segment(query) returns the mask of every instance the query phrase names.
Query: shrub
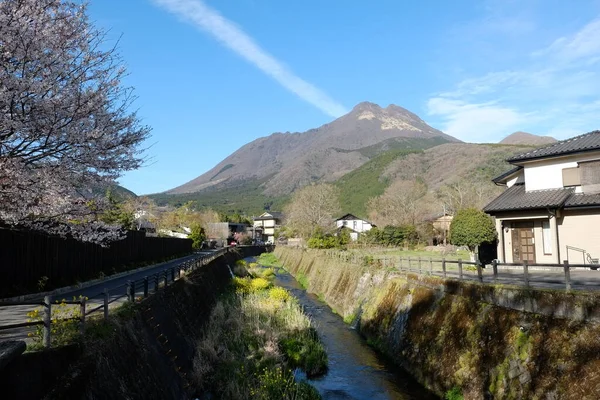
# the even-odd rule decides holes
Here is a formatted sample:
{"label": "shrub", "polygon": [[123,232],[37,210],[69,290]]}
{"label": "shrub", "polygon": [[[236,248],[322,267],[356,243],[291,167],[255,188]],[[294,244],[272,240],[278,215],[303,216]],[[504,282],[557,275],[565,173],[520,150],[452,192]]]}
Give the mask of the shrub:
{"label": "shrub", "polygon": [[191,228],[191,232],[188,236],[189,239],[192,239],[192,247],[195,251],[202,248],[202,244],[206,239],[206,234],[204,229],[201,225],[197,224],[194,224]]}
{"label": "shrub", "polygon": [[310,248],[324,249],[337,248],[341,248],[350,242],[350,233],[345,229],[341,229],[335,235],[328,233],[324,233],[320,230],[318,230],[308,239],[307,246]]}
{"label": "shrub", "polygon": [[236,288],[236,292],[243,293],[248,293],[250,292],[251,282],[250,278],[233,277],[233,284]]}
{"label": "shrub", "polygon": [[[52,305],[51,326],[51,346],[62,346],[72,343],[78,339],[80,332],[79,328],[80,306],[77,304],[67,304],[65,298]],[[33,348],[41,347],[43,343],[43,325],[36,325],[33,332],[28,333],[28,337],[30,337],[34,343]],[[32,311],[27,313],[28,322],[37,322],[43,320],[43,308],[37,308]],[[85,299],[80,295],[79,298],[73,297],[73,301]],[[86,301],[89,298],[85,297]]]}
{"label": "shrub", "polygon": [[444,396],[445,400],[464,400],[464,399],[461,388],[455,386],[451,389],[446,392]]}
{"label": "shrub", "polygon": [[267,280],[263,278],[255,278],[251,280],[250,284],[250,288],[252,292],[260,291],[265,290],[271,286],[271,283]]}
{"label": "shrub", "polygon": [[269,290],[268,295],[270,298],[279,301],[283,302],[288,301],[291,297],[290,293],[285,289],[280,287],[274,287]]}
{"label": "shrub", "polygon": [[479,210],[472,208],[460,210],[454,217],[450,226],[450,240],[452,244],[460,246],[467,246],[473,259],[477,247],[483,243],[488,242],[495,242],[497,234],[494,223],[490,216]]}

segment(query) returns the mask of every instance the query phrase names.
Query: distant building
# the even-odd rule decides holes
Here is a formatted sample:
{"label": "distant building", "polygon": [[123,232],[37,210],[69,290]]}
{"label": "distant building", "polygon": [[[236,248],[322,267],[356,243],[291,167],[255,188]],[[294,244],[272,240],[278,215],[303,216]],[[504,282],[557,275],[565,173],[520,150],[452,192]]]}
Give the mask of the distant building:
{"label": "distant building", "polygon": [[218,223],[207,223],[207,237],[211,239],[218,239],[223,240],[232,237],[237,233],[247,233],[248,225],[243,223],[223,222]]}
{"label": "distant building", "polygon": [[447,213],[441,213],[443,214],[434,215],[426,221],[431,223],[436,233],[435,237],[433,238],[434,244],[441,245],[447,245],[447,239],[449,238],[450,226],[453,219],[453,216]]}
{"label": "distant building", "polygon": [[267,211],[262,214],[254,219],[253,224],[254,235],[254,239],[262,240],[264,242],[268,242],[275,243],[275,230],[281,226],[282,218],[283,216],[281,212]]}
{"label": "distant building", "polygon": [[356,241],[360,235],[362,233],[366,232],[376,226],[368,221],[357,217],[352,214],[346,214],[336,220],[336,226],[338,229],[345,228],[350,230],[350,236],[352,240]]}

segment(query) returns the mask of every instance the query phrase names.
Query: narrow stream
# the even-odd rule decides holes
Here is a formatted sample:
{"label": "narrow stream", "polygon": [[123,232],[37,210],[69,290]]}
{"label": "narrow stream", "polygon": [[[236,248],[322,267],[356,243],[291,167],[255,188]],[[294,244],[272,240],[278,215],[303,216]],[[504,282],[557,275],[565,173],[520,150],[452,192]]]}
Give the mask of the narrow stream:
{"label": "narrow stream", "polygon": [[[328,305],[319,300],[316,296],[305,291],[289,273],[280,270],[277,274],[274,284],[283,287],[290,291],[304,308],[305,313],[311,318],[327,351],[329,362],[329,371],[324,377],[308,380],[319,392],[325,400],[342,399],[367,399],[371,400],[388,399],[437,399],[437,397],[420,385],[403,370],[384,359],[372,349],[358,333],[345,324],[340,316],[333,313]],[[305,375],[297,377],[305,380]]]}

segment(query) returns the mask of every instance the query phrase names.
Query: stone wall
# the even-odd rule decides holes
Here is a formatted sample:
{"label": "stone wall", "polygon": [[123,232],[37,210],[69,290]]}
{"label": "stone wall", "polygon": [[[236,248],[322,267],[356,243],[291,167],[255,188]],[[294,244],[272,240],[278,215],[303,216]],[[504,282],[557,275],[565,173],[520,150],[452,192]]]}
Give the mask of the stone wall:
{"label": "stone wall", "polygon": [[599,296],[482,285],[413,275],[402,275],[393,269],[376,268],[368,265],[345,264],[340,259],[327,257],[323,251],[278,247],[274,252],[290,272],[308,282],[308,290],[319,295],[348,322],[352,321],[371,344],[407,370],[423,384],[441,395],[455,387],[460,388],[466,399],[512,399],[516,398],[563,399],[600,399],[600,327],[597,323],[600,307]]}

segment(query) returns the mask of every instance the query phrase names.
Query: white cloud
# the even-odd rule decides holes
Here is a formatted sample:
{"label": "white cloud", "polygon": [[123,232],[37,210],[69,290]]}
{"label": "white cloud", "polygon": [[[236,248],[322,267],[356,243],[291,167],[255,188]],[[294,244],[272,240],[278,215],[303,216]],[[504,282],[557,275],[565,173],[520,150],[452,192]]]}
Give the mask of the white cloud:
{"label": "white cloud", "polygon": [[429,113],[443,118],[445,120],[444,127],[444,132],[448,134],[459,138],[466,141],[475,142],[489,141],[493,138],[506,133],[515,131],[526,121],[535,116],[520,113],[519,111],[491,103],[468,103],[462,100],[450,99],[443,97],[436,97],[429,100],[427,105]]}
{"label": "white cloud", "polygon": [[551,45],[546,48],[536,51],[531,54],[535,57],[548,56],[566,61],[572,61],[583,58],[597,56],[600,52],[600,18],[597,18],[586,25],[577,32],[569,36],[564,36],[555,40]]}
{"label": "white cloud", "polygon": [[465,79],[457,83],[454,90],[433,95],[427,103],[428,114],[439,119],[445,132],[464,140],[475,141],[496,141],[516,130],[528,130],[541,135],[553,135],[560,139],[600,128],[597,117],[600,103],[600,71],[597,64],[600,59],[600,17],[583,26],[579,31],[555,40],[551,46],[532,53],[534,57],[522,59],[518,68],[493,71],[481,76]]}
{"label": "white cloud", "polygon": [[323,91],[297,76],[286,66],[262,48],[247,34],[233,22],[223,17],[220,13],[199,0],[152,0],[157,4],[174,14],[212,35],[217,40],[275,80],[285,88],[330,116],[339,117],[347,112],[345,107],[331,98]]}

